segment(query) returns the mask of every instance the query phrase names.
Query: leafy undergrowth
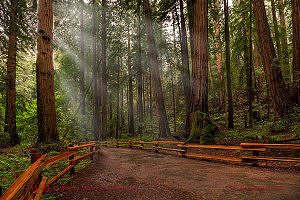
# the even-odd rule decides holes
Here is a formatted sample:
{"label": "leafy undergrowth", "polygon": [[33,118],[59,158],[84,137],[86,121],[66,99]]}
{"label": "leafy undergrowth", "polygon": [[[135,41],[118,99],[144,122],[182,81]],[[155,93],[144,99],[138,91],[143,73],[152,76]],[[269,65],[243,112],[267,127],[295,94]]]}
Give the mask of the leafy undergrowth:
{"label": "leafy undergrowth", "polygon": [[[0,154],[0,185],[4,192],[30,165],[30,156],[29,151],[22,151],[18,148],[14,148],[9,151],[11,153],[4,153],[4,152]],[[48,177],[48,180],[50,180],[56,175],[68,167],[69,163],[68,159],[63,159],[54,164],[43,169],[42,175]],[[93,161],[87,160],[81,160],[75,167],[75,172],[79,172],[91,163]],[[54,184],[62,185],[70,181],[71,177],[69,173],[67,173]],[[52,152],[48,152],[48,158],[59,154],[61,152],[54,151],[50,151]],[[89,151],[85,149],[81,149],[76,156],[83,155]],[[50,196],[43,199],[55,199]],[[22,144],[18,147],[23,146]]]}
{"label": "leafy undergrowth", "polygon": [[[287,140],[291,140],[286,142],[291,143],[299,142],[300,132],[300,128],[299,124],[300,120],[300,113],[295,112],[288,117],[284,119],[277,120],[271,121],[264,120],[254,123],[251,128],[244,128],[242,124],[236,124],[235,128],[231,130],[227,130],[222,124],[220,129],[219,127],[220,132],[215,139],[220,143],[230,143],[231,140],[234,144],[238,141],[243,142],[249,142],[272,143],[277,143],[284,142]],[[299,140],[292,140],[297,139]]]}

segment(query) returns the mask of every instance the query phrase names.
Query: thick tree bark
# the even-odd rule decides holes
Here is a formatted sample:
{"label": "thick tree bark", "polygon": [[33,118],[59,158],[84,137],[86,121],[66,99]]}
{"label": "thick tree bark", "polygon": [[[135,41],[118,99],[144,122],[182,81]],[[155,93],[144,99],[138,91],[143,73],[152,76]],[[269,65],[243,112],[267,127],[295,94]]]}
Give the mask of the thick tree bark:
{"label": "thick tree bark", "polygon": [[[222,51],[222,47],[220,35],[220,28],[219,15],[217,15],[214,23],[215,27],[216,45],[217,51],[216,55],[217,61],[217,74],[219,86],[219,111],[223,111],[224,113],[225,105],[225,101],[226,103],[225,97],[226,99],[226,94],[224,82],[223,71],[223,64]],[[219,10],[220,10],[219,1],[220,0],[216,0],[215,5],[216,9]]]}
{"label": "thick tree bark", "polygon": [[81,60],[80,73],[80,86],[81,98],[81,102],[82,110],[81,111],[82,115],[85,115],[85,90],[84,81],[85,83],[84,74],[84,50],[85,52],[84,45],[84,24],[83,7],[84,3],[82,0],[81,4],[80,13],[80,20],[81,38],[80,36],[81,44],[81,52],[80,56]]}
{"label": "thick tree bark", "polygon": [[276,60],[276,56],[274,47],[271,36],[265,9],[264,2],[263,0],[252,0],[255,19],[256,20],[257,32],[259,39],[260,46],[266,77],[267,82],[269,86],[270,95],[275,113],[276,117],[283,117],[288,112],[291,105],[286,85],[285,85],[281,71],[279,67],[278,61]]}
{"label": "thick tree bark", "polygon": [[188,50],[187,37],[186,26],[183,7],[183,0],[179,0],[180,6],[180,11],[181,31],[181,39],[180,37],[181,45],[182,67],[183,67],[182,72],[183,77],[182,77],[185,101],[186,111],[186,119],[185,130],[187,134],[190,132],[191,123],[190,122],[190,117],[189,112],[190,114],[191,100],[191,90],[190,81],[189,62],[189,57]]}
{"label": "thick tree bark", "polygon": [[38,127],[38,143],[51,143],[55,142],[59,140],[56,123],[55,99],[54,92],[54,80],[53,57],[53,51],[52,47],[53,37],[53,4],[52,0],[39,0],[38,19],[38,28],[37,51],[36,71],[37,89],[37,105]]}
{"label": "thick tree bark", "polygon": [[128,81],[128,94],[129,102],[128,107],[129,105],[129,111],[128,115],[129,115],[128,127],[128,131],[130,136],[134,136],[135,135],[134,122],[134,118],[133,101],[133,91],[132,78],[132,74],[131,67],[132,69],[131,58],[130,40],[130,36],[129,27],[128,29],[128,76],[129,74]]}
{"label": "thick tree bark", "polygon": [[154,37],[153,30],[149,0],[143,0],[146,25],[147,37],[149,50],[150,60],[150,64],[152,79],[154,90],[154,98],[156,102],[156,107],[158,119],[159,123],[160,137],[166,137],[170,135],[170,131],[166,113],[165,106],[162,89],[158,63],[158,56]]}
{"label": "thick tree bark", "polygon": [[228,128],[234,128],[233,115],[232,95],[231,88],[231,80],[230,61],[230,52],[229,27],[228,20],[229,22],[228,5],[228,0],[224,0],[224,6],[225,24],[225,37],[226,55],[226,61],[225,59],[226,67],[227,86],[227,101],[228,119]]}
{"label": "thick tree bark", "polygon": [[102,138],[105,139],[107,138],[107,104],[107,89],[106,70],[106,49],[107,51],[106,42],[107,33],[106,28],[106,8],[107,10],[106,0],[102,0],[102,35],[101,39],[102,43],[102,57],[101,61],[102,67],[102,90],[103,88],[102,97],[102,124],[103,134]]}
{"label": "thick tree bark", "polygon": [[137,87],[138,93],[138,111],[139,119],[138,134],[142,134],[143,113],[143,102],[142,97],[143,93],[142,76],[141,56],[141,30],[140,26],[141,22],[140,17],[140,12],[138,12],[138,48],[137,59],[138,63],[137,64],[137,83],[138,89]]}
{"label": "thick tree bark", "polygon": [[96,9],[96,5],[95,0],[93,2],[93,28],[92,32],[93,38],[93,80],[94,100],[94,114],[93,112],[94,118],[94,127],[93,125],[94,130],[93,131],[94,139],[98,139],[100,135],[100,117],[99,98],[98,79],[98,70],[99,72],[97,61],[97,30]]}
{"label": "thick tree bark", "polygon": [[194,3],[194,17],[193,15],[194,21],[193,31],[194,33],[194,53],[193,64],[194,70],[193,68],[192,85],[192,104],[191,113],[195,113],[198,110],[204,113],[208,113],[208,4],[207,0],[196,0]]}
{"label": "thick tree bark", "polygon": [[292,14],[293,34],[293,101],[296,103],[300,104],[300,2],[297,0],[292,0]]}
{"label": "thick tree bark", "polygon": [[6,99],[5,122],[5,126],[4,131],[8,133],[10,137],[10,144],[13,145],[19,144],[19,139],[18,135],[16,131],[16,65],[17,43],[17,0],[12,0],[11,3],[10,15],[9,28],[8,49],[7,66],[6,91]]}

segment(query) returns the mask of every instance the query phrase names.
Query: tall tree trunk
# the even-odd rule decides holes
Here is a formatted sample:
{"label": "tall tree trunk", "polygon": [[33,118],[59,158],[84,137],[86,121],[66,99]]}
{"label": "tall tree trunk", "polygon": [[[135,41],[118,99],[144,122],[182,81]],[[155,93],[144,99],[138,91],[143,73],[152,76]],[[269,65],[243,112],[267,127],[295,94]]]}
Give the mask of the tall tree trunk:
{"label": "tall tree trunk", "polygon": [[107,35],[106,26],[106,8],[107,10],[106,0],[102,0],[102,41],[102,60],[101,58],[102,66],[102,90],[103,88],[102,97],[102,123],[103,135],[103,139],[106,139],[107,137],[107,110],[106,106],[107,102],[107,89],[106,70],[106,39]]}
{"label": "tall tree trunk", "polygon": [[[223,74],[223,64],[222,51],[222,47],[220,35],[220,28],[219,15],[217,15],[214,23],[215,25],[216,46],[217,50],[216,56],[217,60],[217,74],[219,86],[219,111],[224,111],[225,105],[226,92],[225,89]],[[215,6],[217,10],[220,10],[219,1],[220,0],[216,0],[215,2]]]}
{"label": "tall tree trunk", "polygon": [[[249,33],[246,29],[246,27],[244,27],[244,38],[245,36],[244,53],[245,63],[247,82],[247,87],[248,105],[248,109],[249,125],[251,128],[252,124],[252,108],[253,100],[252,83],[253,61],[252,63],[252,5],[250,0],[250,11],[249,22],[250,20]],[[248,34],[249,36],[249,46],[247,45],[248,43]],[[245,127],[247,126],[247,123],[246,122]]]}
{"label": "tall tree trunk", "polygon": [[133,91],[132,80],[132,76],[131,67],[132,69],[131,62],[131,55],[130,39],[130,35],[129,26],[128,29],[128,75],[129,73],[128,82],[128,88],[129,102],[128,107],[129,105],[129,113],[128,129],[130,137],[135,135],[134,122],[134,118],[133,101]]}
{"label": "tall tree trunk", "polygon": [[[174,128],[174,132],[176,132],[176,106],[175,102],[174,87],[174,81],[173,70],[175,69],[177,62],[176,56],[173,60],[173,67],[172,69],[170,65],[171,79],[172,100],[173,114],[173,120]],[[173,38],[174,50],[174,54],[175,56],[176,48],[176,37],[175,28],[175,24],[174,13],[173,15]]]}
{"label": "tall tree trunk", "polygon": [[264,4],[264,0],[252,0],[255,19],[256,20],[257,32],[259,39],[260,47],[262,54],[263,63],[265,71],[267,83],[268,83],[270,92],[270,97],[271,97],[274,110],[277,117],[282,117],[286,114],[289,109],[291,104],[290,101],[286,86],[284,82],[281,70],[278,65],[278,61],[276,61],[276,56],[274,46],[272,40],[268,23]]}
{"label": "tall tree trunk", "polygon": [[[138,98],[138,109],[139,119],[138,134],[142,135],[143,112],[143,102],[142,97],[143,93],[142,76],[141,56],[141,30],[140,26],[141,22],[140,17],[140,13],[138,10],[138,46],[137,61],[138,59],[137,68],[137,74]],[[140,10],[140,4],[138,9]]]}
{"label": "tall tree trunk", "polygon": [[84,50],[85,52],[84,45],[84,22],[83,9],[84,3],[82,0],[81,4],[80,13],[80,19],[81,39],[80,37],[81,43],[81,53],[80,55],[81,59],[80,76],[80,85],[81,99],[82,109],[81,111],[82,115],[85,115],[85,97],[84,74]]}
{"label": "tall tree trunk", "polygon": [[300,104],[300,2],[297,0],[292,0],[292,14],[293,34],[293,98],[294,102]]}
{"label": "tall tree trunk", "polygon": [[224,0],[224,5],[225,23],[225,37],[226,55],[226,61],[225,59],[226,67],[227,85],[227,99],[228,121],[228,128],[234,128],[233,115],[232,95],[231,88],[231,81],[230,62],[230,46],[229,41],[230,43],[229,36],[229,27],[228,20],[229,22],[228,5],[228,0]]}
{"label": "tall tree trunk", "polygon": [[[194,41],[193,24],[194,19],[193,21],[194,14],[193,13],[194,0],[187,0],[187,12],[188,20],[189,36],[191,37],[189,37],[191,53],[192,67],[192,74],[194,70],[194,64],[193,60],[194,54]],[[192,94],[192,91],[191,92]]]}
{"label": "tall tree trunk", "polygon": [[192,79],[193,86],[192,89],[192,113],[198,110],[204,113],[208,113],[208,4],[207,0],[196,0],[194,3],[194,24],[193,28],[194,36],[194,54],[193,63],[194,61],[193,67],[194,67]]}
{"label": "tall tree trunk", "polygon": [[7,67],[6,90],[6,99],[5,122],[5,126],[4,131],[8,133],[10,137],[10,144],[13,145],[19,144],[19,139],[18,135],[16,131],[16,65],[17,43],[17,0],[12,0],[11,3],[10,15],[9,28],[8,51],[7,63]]}
{"label": "tall tree trunk", "polygon": [[211,67],[211,65],[212,64],[208,63],[209,77],[210,75],[211,89],[213,89],[214,88],[213,79]]}
{"label": "tall tree trunk", "polygon": [[252,74],[254,74],[253,63],[253,54],[252,37],[252,5],[251,0],[250,1],[250,10],[249,15],[250,20],[249,33],[249,65],[248,74],[247,79],[248,77],[247,83],[248,89],[247,87],[248,93],[248,104],[249,122],[250,127],[252,124],[252,112],[254,96],[252,88]]}
{"label": "tall tree trunk", "polygon": [[291,79],[290,75],[289,66],[289,51],[287,50],[288,48],[288,42],[286,26],[285,19],[284,4],[284,0],[279,0],[280,4],[279,9],[280,25],[281,33],[282,38],[281,39],[282,45],[281,45],[284,50],[285,48],[285,51],[283,51],[283,68],[284,76],[287,82],[288,83],[289,83]]}
{"label": "tall tree trunk", "polygon": [[191,100],[191,92],[190,81],[189,62],[189,56],[188,51],[187,36],[186,27],[184,15],[183,0],[179,0],[180,6],[180,11],[181,31],[181,40],[180,38],[181,44],[181,48],[182,64],[183,70],[182,68],[183,80],[183,85],[186,108],[186,119],[185,130],[187,134],[189,134],[191,125],[190,122],[190,117],[189,112],[190,114]]}
{"label": "tall tree trunk", "polygon": [[154,37],[153,30],[149,0],[143,0],[144,6],[145,19],[146,23],[147,37],[149,49],[150,60],[150,64],[152,79],[154,90],[154,96],[156,103],[156,109],[158,117],[160,134],[160,137],[166,137],[170,135],[170,131],[166,113],[165,106],[162,89],[158,63],[158,56]]}
{"label": "tall tree trunk", "polygon": [[52,47],[53,37],[53,7],[52,0],[39,0],[38,19],[38,28],[37,51],[36,71],[37,89],[37,105],[38,127],[38,143],[51,143],[55,142],[59,140],[56,123],[55,99],[54,92],[54,79],[53,56],[53,51]]}
{"label": "tall tree trunk", "polygon": [[96,4],[95,0],[93,2],[93,28],[92,32],[93,36],[93,80],[94,100],[94,114],[93,112],[94,118],[94,139],[98,139],[99,138],[100,130],[100,118],[99,99],[98,80],[98,74],[99,68],[98,70],[97,55],[97,30],[96,25],[97,27],[96,12]]}
{"label": "tall tree trunk", "polygon": [[151,121],[153,118],[153,113],[152,98],[152,82],[151,75],[151,71],[149,68],[149,102],[150,116]]}
{"label": "tall tree trunk", "polygon": [[120,124],[119,126],[120,122],[119,124],[120,116],[120,110],[119,112],[120,108],[119,109],[120,102],[118,101],[120,101],[119,97],[120,83],[120,66],[119,55],[118,57],[118,65],[117,80],[117,112],[116,127],[116,133],[115,138],[118,139],[119,137],[119,128]]}

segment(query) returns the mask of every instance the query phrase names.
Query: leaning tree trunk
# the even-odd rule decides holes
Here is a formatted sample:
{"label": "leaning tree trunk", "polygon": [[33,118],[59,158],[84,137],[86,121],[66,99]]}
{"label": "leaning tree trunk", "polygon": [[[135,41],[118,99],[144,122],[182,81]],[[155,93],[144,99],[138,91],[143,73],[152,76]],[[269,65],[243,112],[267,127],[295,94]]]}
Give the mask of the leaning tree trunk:
{"label": "leaning tree trunk", "polygon": [[297,0],[292,0],[292,14],[293,34],[293,101],[296,103],[300,104],[300,2]]}
{"label": "leaning tree trunk", "polygon": [[39,0],[38,17],[38,28],[37,51],[36,71],[37,91],[37,105],[38,127],[38,143],[51,143],[55,142],[59,140],[56,123],[55,99],[54,92],[54,80],[53,57],[53,51],[52,47],[53,37],[53,4],[52,0]]}
{"label": "leaning tree trunk", "polygon": [[102,102],[102,124],[103,134],[102,138],[105,139],[107,138],[107,110],[106,106],[107,102],[107,89],[106,70],[106,46],[106,39],[107,35],[106,26],[106,0],[102,0],[102,41],[102,60],[101,58],[102,66],[102,87],[103,91],[102,93],[103,97]]}
{"label": "leaning tree trunk", "polygon": [[232,95],[231,88],[231,80],[230,61],[230,46],[229,41],[230,43],[229,36],[229,27],[228,20],[229,16],[228,11],[228,0],[224,0],[224,5],[225,23],[225,37],[226,55],[226,61],[225,59],[226,67],[227,86],[227,101],[228,119],[228,128],[234,128],[233,115]]}
{"label": "leaning tree trunk", "polygon": [[193,15],[194,20],[193,24],[194,24],[193,28],[194,36],[194,48],[193,65],[194,69],[192,74],[192,102],[191,113],[196,113],[194,112],[198,110],[203,113],[208,113],[208,4],[207,0],[196,0],[194,3],[194,17]]}
{"label": "leaning tree trunk", "polygon": [[275,113],[276,117],[283,117],[289,110],[291,103],[287,88],[283,79],[282,73],[277,60],[274,47],[271,36],[270,29],[268,23],[267,17],[263,0],[252,0],[253,6],[254,14],[256,22],[257,32],[259,40],[263,63],[265,71],[266,77],[267,82],[269,86],[270,95]]}
{"label": "leaning tree trunk", "polygon": [[6,99],[5,122],[5,126],[4,131],[8,133],[10,137],[10,144],[13,145],[19,144],[19,139],[18,135],[16,131],[16,65],[17,43],[17,25],[16,27],[17,21],[17,0],[12,0],[11,3],[10,17],[9,28],[8,49],[7,68],[6,91]]}
{"label": "leaning tree trunk", "polygon": [[188,135],[190,131],[190,115],[189,115],[191,103],[191,92],[190,81],[189,62],[188,48],[187,39],[187,35],[185,21],[183,6],[183,0],[179,0],[180,6],[180,11],[181,31],[181,40],[180,38],[181,44],[181,54],[183,63],[182,64],[183,70],[182,68],[183,80],[183,85],[186,108],[186,119],[185,130]]}
{"label": "leaning tree trunk", "polygon": [[162,89],[158,63],[158,56],[154,37],[153,30],[149,0],[143,0],[146,25],[147,37],[149,49],[150,63],[151,73],[153,85],[154,92],[154,98],[156,102],[156,107],[158,119],[159,123],[160,137],[165,137],[170,135],[170,131],[167,117],[166,113],[165,106]]}
{"label": "leaning tree trunk", "polygon": [[128,131],[130,136],[134,136],[135,135],[134,122],[134,118],[133,101],[133,92],[132,79],[131,64],[131,60],[130,43],[130,36],[129,27],[128,29],[128,71],[129,75],[128,80],[128,97],[129,102],[128,107],[129,105],[129,111],[128,115],[129,115],[128,127]]}
{"label": "leaning tree trunk", "polygon": [[[143,101],[142,97],[143,93],[142,82],[142,74],[141,57],[141,26],[140,28],[141,23],[140,16],[140,12],[138,12],[138,46],[137,61],[138,59],[137,68],[137,77],[138,101],[138,111],[139,119],[138,134],[142,135],[143,112]],[[138,9],[140,10],[140,4]]]}

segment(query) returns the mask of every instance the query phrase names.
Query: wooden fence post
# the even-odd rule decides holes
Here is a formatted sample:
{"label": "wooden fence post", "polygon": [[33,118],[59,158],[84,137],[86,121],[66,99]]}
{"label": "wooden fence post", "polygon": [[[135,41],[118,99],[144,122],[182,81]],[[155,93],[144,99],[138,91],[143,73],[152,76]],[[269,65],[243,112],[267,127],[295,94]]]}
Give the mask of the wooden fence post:
{"label": "wooden fence post", "polygon": [[[89,150],[90,148],[90,153],[93,152],[93,147],[95,146],[90,146]],[[93,160],[93,154],[90,155],[90,160]]]}
{"label": "wooden fence post", "polygon": [[155,147],[155,153],[158,153],[158,149],[157,146],[158,148],[158,143],[156,143],[154,149]]}
{"label": "wooden fence post", "polygon": [[[256,160],[254,160],[252,164],[253,167],[258,167],[258,161]],[[259,151],[253,151],[253,156],[259,156]]]}
{"label": "wooden fence post", "polygon": [[[73,167],[74,168],[70,169],[70,175],[74,175],[75,173],[75,168]],[[70,161],[76,157],[73,155],[72,154],[69,158],[69,165],[71,165],[71,162]],[[70,143],[69,147],[73,147],[75,145],[71,144]],[[69,149],[69,151],[70,151],[70,150]]]}
{"label": "wooden fence post", "polygon": [[182,153],[182,157],[186,157],[186,154],[185,156],[187,149],[186,147],[182,147],[182,150],[184,150]]}
{"label": "wooden fence post", "polygon": [[[31,152],[31,164],[35,163],[38,159],[42,156],[41,153],[33,152]],[[38,188],[39,185],[41,181],[42,177],[41,173],[40,173],[37,178],[35,182],[36,183],[34,183],[32,188]],[[34,192],[33,190],[32,192]],[[35,187],[36,186],[38,187]]]}

